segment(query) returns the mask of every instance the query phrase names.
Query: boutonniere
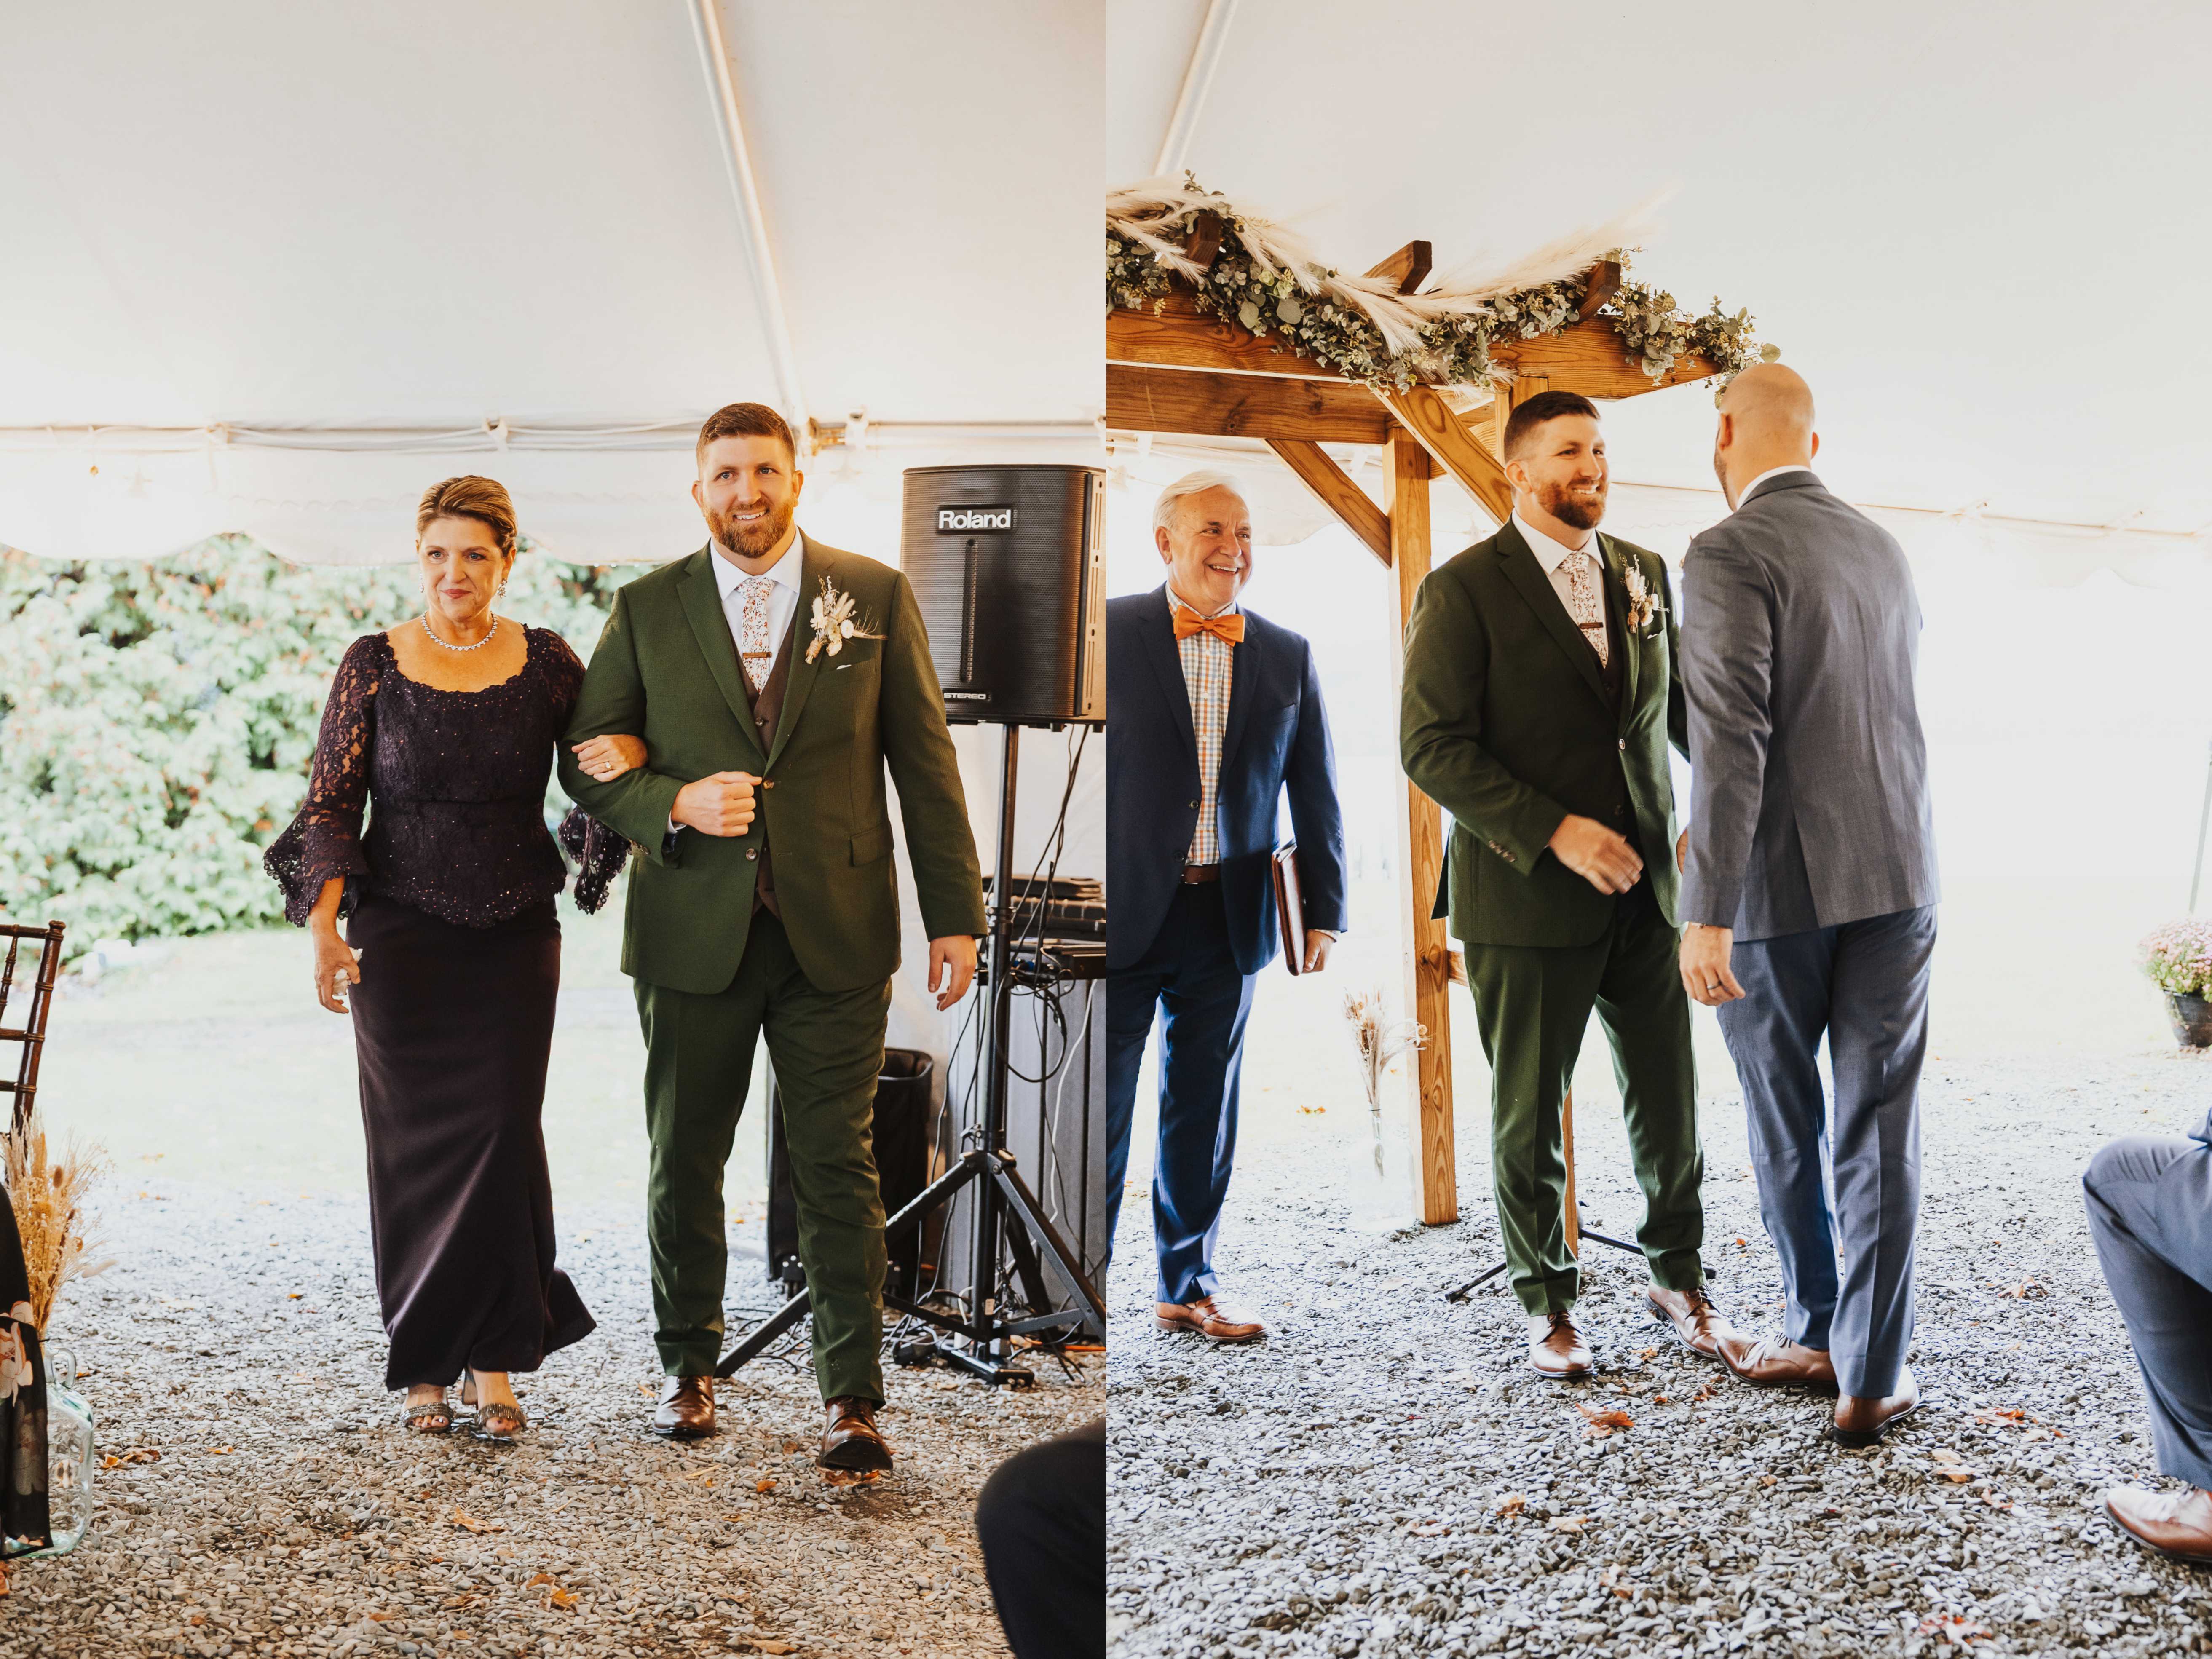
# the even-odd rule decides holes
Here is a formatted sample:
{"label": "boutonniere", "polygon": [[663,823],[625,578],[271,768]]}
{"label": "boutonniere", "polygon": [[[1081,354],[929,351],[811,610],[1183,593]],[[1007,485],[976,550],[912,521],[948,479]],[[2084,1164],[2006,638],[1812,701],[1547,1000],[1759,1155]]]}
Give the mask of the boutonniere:
{"label": "boutonniere", "polygon": [[839,654],[847,639],[881,639],[883,635],[866,626],[865,619],[859,619],[854,596],[839,591],[826,574],[821,580],[822,592],[811,604],[811,625],[814,637],[806,649],[805,661],[811,665],[824,649],[833,657]]}
{"label": "boutonniere", "polygon": [[1647,584],[1639,562],[1629,561],[1623,568],[1623,580],[1629,603],[1627,619],[1631,631],[1641,636],[1648,637],[1658,632],[1654,624],[1655,618],[1664,615],[1664,609]]}

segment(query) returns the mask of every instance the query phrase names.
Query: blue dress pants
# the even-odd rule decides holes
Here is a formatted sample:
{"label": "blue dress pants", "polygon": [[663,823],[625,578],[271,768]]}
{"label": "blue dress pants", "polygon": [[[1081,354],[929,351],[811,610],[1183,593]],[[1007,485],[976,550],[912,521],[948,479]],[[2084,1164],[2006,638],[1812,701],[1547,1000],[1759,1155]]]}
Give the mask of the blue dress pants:
{"label": "blue dress pants", "polygon": [[1133,967],[1110,975],[1108,983],[1108,1204],[1110,1241],[1127,1175],[1139,1072],[1155,1023],[1160,1030],[1158,1145],[1152,1191],[1158,1301],[1185,1304],[1216,1292],[1212,1254],[1234,1159],[1242,1046],[1255,977],[1242,973],[1233,957],[1220,886],[1212,883],[1180,887],[1153,945]]}
{"label": "blue dress pants", "polygon": [[2124,1316],[2150,1406],[2154,1447],[2160,1471],[2201,1488],[2212,1488],[2212,1147],[2202,1139],[2130,1137],[2107,1145],[2094,1156],[2082,1180],[2094,1241],[2109,1288]]}
{"label": "blue dress pants", "polygon": [[[1719,1021],[1743,1089],[1763,1222],[1780,1258],[1787,1299],[1787,1337],[1830,1352],[1842,1394],[1877,1398],[1893,1394],[1914,1332],[1913,1279],[1921,1168],[1917,1089],[1926,1048],[1929,965],[1937,927],[1934,906],[1734,945],[1731,966],[1747,996],[1718,1007]],[[1830,1048],[1835,1096],[1831,1116],[1815,1061],[1824,1036]],[[1834,1173],[1832,1208],[1824,1176],[1824,1151]]]}

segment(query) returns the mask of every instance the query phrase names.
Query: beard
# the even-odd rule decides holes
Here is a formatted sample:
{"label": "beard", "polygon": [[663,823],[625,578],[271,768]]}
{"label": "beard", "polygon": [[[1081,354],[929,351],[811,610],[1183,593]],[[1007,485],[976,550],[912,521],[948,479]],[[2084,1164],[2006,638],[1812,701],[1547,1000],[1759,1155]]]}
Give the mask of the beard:
{"label": "beard", "polygon": [[774,550],[789,532],[795,515],[795,499],[788,499],[770,507],[763,518],[748,524],[740,521],[735,511],[724,514],[708,514],[711,531],[721,544],[744,559],[759,559]]}
{"label": "beard", "polygon": [[1601,482],[1595,501],[1580,500],[1571,495],[1565,485],[1546,486],[1538,492],[1538,504],[1544,512],[1559,522],[1577,529],[1587,531],[1595,529],[1604,516],[1607,485]]}

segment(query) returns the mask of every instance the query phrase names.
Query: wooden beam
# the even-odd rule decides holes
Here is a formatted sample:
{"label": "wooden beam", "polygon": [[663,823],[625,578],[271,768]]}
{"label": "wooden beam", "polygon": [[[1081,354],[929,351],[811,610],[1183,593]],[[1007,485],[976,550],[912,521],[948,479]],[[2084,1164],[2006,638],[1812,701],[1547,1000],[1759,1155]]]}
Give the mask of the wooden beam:
{"label": "wooden beam", "polygon": [[1391,277],[1399,294],[1414,293],[1432,267],[1431,245],[1426,240],[1410,242],[1367,272],[1369,277]]}
{"label": "wooden beam", "polygon": [[1578,310],[1578,320],[1586,321],[1595,314],[1606,302],[1620,291],[1623,276],[1622,266],[1619,261],[1601,261],[1594,265],[1589,274],[1586,293]]}
{"label": "wooden beam", "polygon": [[1392,562],[1390,524],[1379,507],[1313,441],[1270,437],[1269,445],[1310,489],[1377,557],[1387,568]]}
{"label": "wooden beam", "polygon": [[1475,439],[1464,422],[1431,387],[1415,386],[1403,392],[1376,391],[1374,394],[1391,410],[1402,427],[1444,471],[1455,478],[1493,519],[1503,525],[1511,508],[1511,491],[1497,456]]}
{"label": "wooden beam", "polygon": [[[1439,808],[1408,781],[1401,780],[1401,889],[1404,948],[1404,1004],[1406,1013],[1426,1029],[1427,1041],[1407,1060],[1416,1203],[1421,1221],[1436,1225],[1457,1220],[1449,992],[1451,954],[1444,921],[1430,917],[1443,859]],[[1410,433],[1401,430],[1393,434],[1386,465],[1387,503],[1395,580],[1391,584],[1394,639],[1401,643],[1415,592],[1431,567],[1427,453]],[[1393,686],[1402,674],[1402,649],[1393,652]]]}
{"label": "wooden beam", "polygon": [[1203,211],[1194,216],[1185,237],[1182,252],[1202,270],[1210,270],[1218,255],[1225,228],[1219,216],[1210,211]]}
{"label": "wooden beam", "polygon": [[1280,336],[1260,337],[1200,313],[1190,297],[1176,292],[1166,297],[1160,310],[1113,307],[1107,312],[1106,360],[1178,368],[1203,369],[1345,383],[1343,375],[1319,362],[1276,347]]}
{"label": "wooden beam", "polygon": [[1393,422],[1363,386],[1346,381],[1303,380],[1109,362],[1106,369],[1106,422],[1109,429],[1379,445],[1386,442]]}
{"label": "wooden beam", "polygon": [[1594,398],[1620,399],[1719,374],[1718,367],[1705,357],[1686,356],[1678,360],[1668,374],[1656,381],[1644,375],[1639,362],[1628,357],[1614,319],[1601,317],[1573,324],[1556,333],[1528,340],[1496,343],[1491,349],[1492,361],[1516,374],[1540,374],[1547,376],[1554,388],[1573,391]]}

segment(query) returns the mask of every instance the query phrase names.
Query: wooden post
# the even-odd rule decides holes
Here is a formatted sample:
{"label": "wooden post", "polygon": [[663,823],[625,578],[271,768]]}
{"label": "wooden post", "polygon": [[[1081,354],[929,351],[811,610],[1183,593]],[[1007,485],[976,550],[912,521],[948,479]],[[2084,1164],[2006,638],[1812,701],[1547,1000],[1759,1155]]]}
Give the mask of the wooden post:
{"label": "wooden post", "polygon": [[[1422,1222],[1437,1225],[1457,1219],[1449,1017],[1450,954],[1445,923],[1431,916],[1443,860],[1439,808],[1407,780],[1400,792],[1405,1013],[1425,1027],[1428,1041],[1410,1057],[1409,1074],[1416,1204]],[[1431,567],[1428,483],[1433,468],[1425,448],[1409,432],[1395,429],[1389,447],[1386,485],[1393,570],[1394,687],[1402,673],[1402,639],[1417,587]]]}

